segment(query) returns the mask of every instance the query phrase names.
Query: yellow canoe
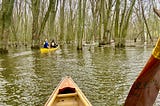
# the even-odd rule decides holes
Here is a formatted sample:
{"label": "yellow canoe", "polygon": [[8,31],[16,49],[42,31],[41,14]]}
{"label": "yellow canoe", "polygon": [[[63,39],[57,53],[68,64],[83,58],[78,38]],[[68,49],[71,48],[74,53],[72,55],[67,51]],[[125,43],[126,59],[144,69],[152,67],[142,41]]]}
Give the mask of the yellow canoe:
{"label": "yellow canoe", "polygon": [[68,77],[63,78],[59,84],[53,92],[52,94],[46,103],[45,106],[92,106],[91,104],[79,88],[76,83],[75,84],[71,77],[66,76]]}
{"label": "yellow canoe", "polygon": [[57,48],[40,48],[40,52],[43,53],[53,52],[53,51],[57,50],[59,46],[55,47]]}

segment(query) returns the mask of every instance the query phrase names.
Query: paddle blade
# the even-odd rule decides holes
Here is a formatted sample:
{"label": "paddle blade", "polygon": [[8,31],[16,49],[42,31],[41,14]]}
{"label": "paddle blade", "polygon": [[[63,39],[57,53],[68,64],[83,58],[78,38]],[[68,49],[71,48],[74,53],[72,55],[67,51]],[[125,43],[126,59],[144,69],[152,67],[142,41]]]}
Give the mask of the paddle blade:
{"label": "paddle blade", "polygon": [[154,103],[159,91],[160,85],[160,39],[159,39],[154,49],[153,50],[152,54],[145,66],[133,84],[127,97],[125,101],[125,102],[124,106],[153,106]]}

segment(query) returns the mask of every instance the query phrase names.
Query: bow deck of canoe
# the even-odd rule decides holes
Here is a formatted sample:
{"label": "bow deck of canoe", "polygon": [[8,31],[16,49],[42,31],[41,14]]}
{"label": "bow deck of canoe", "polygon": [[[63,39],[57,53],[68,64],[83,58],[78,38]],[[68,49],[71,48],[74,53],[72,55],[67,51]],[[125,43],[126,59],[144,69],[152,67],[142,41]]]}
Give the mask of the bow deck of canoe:
{"label": "bow deck of canoe", "polygon": [[79,88],[76,84],[72,79],[71,77],[66,77],[62,79],[62,80],[53,92],[52,94],[46,103],[45,106],[92,106],[91,104]]}

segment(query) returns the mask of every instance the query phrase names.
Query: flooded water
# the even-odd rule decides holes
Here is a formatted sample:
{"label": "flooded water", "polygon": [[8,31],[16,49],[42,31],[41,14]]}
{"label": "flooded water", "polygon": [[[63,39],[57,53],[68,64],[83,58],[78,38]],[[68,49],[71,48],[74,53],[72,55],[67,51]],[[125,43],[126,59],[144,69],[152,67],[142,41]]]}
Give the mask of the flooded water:
{"label": "flooded water", "polygon": [[[9,54],[5,55],[0,55],[0,105],[5,106],[43,106],[51,94],[54,89],[62,78],[66,76],[71,76],[92,104],[94,106],[122,106],[129,91],[130,87],[146,63],[149,58],[151,54],[152,48],[132,48],[120,49],[116,50],[111,47],[84,47],[82,51],[77,51],[75,47],[69,46],[59,48],[56,52],[46,54],[42,54],[38,51],[33,51],[29,49],[15,49],[9,50]],[[160,100],[158,95],[155,105],[156,106],[160,105]]]}

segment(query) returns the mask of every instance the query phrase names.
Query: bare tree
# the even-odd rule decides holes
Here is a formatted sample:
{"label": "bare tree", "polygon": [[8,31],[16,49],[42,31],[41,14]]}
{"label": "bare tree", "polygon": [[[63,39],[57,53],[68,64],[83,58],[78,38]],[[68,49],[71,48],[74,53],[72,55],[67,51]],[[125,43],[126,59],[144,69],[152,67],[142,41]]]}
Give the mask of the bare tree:
{"label": "bare tree", "polygon": [[67,25],[67,31],[66,42],[69,43],[73,42],[75,39],[74,27],[75,17],[76,16],[74,11],[75,7],[75,5],[73,4],[77,3],[72,0],[69,0],[69,13]]}
{"label": "bare tree", "polygon": [[58,37],[56,36],[59,36],[54,34],[55,26],[55,22],[56,14],[58,9],[58,5],[59,1],[58,3],[59,0],[54,0],[52,6],[50,15],[49,20],[49,35],[53,38]]}
{"label": "bare tree", "polygon": [[39,26],[38,25],[38,20],[39,18],[38,19],[39,15],[40,10],[39,12],[40,4],[40,0],[31,0],[32,4],[32,8],[31,6],[32,12],[33,21],[32,24],[32,46],[30,47],[35,48],[39,48],[39,43],[40,39],[37,37],[39,36],[38,33]]}
{"label": "bare tree", "polygon": [[82,11],[81,13],[82,9],[81,11],[82,5],[82,0],[78,0],[78,25],[77,38],[77,50],[82,50],[82,39],[83,35],[82,30]]}
{"label": "bare tree", "polygon": [[97,34],[98,31],[98,27],[97,29],[98,25],[98,16],[99,10],[98,12],[99,8],[98,10],[99,6],[98,8],[99,0],[90,0],[91,7],[92,15],[92,20],[93,20],[91,24],[91,35],[88,37],[90,37],[89,40],[91,41],[95,38],[97,37],[98,33]]}
{"label": "bare tree", "polygon": [[[130,18],[132,14],[133,8],[135,4],[135,1],[137,0],[133,0],[131,1],[131,5],[128,9],[128,11],[126,11],[127,1],[127,0],[124,1],[124,9],[122,13],[122,17],[119,16],[121,16],[120,11],[121,10],[120,7],[121,3],[120,0],[117,0],[115,10],[116,17],[115,18],[115,34],[114,32],[115,36],[115,46],[118,47],[122,48],[125,47],[125,37],[126,39],[129,24]],[[120,22],[120,26],[119,24]]]}
{"label": "bare tree", "polygon": [[141,6],[142,14],[144,21],[144,22],[146,26],[147,32],[152,42],[153,42],[153,40],[151,36],[151,35],[147,21],[144,14],[144,10],[142,1],[139,1],[139,2]]}
{"label": "bare tree", "polygon": [[42,18],[42,22],[37,21],[39,20],[38,16],[39,18],[39,14],[40,10],[39,11],[40,5],[40,0],[32,0],[32,12],[33,16],[32,31],[32,44],[31,48],[38,48],[39,50],[40,46],[40,37],[42,33],[44,30],[44,28],[48,19],[52,8],[54,7],[55,3],[56,0],[50,0],[49,3],[48,9],[45,14],[43,20]]}
{"label": "bare tree", "polygon": [[65,39],[64,38],[64,33],[65,35],[64,30],[64,24],[65,20],[64,17],[65,19],[64,15],[65,1],[67,0],[60,0],[60,40],[63,45]]}
{"label": "bare tree", "polygon": [[12,13],[14,5],[14,0],[2,0],[2,7],[0,11],[0,52],[3,53],[7,53],[8,51],[8,46],[7,48],[8,44],[8,40],[10,32],[10,26],[12,19],[11,21],[12,17]]}

